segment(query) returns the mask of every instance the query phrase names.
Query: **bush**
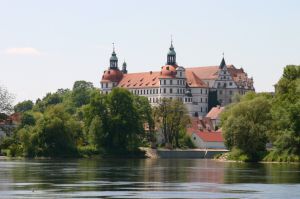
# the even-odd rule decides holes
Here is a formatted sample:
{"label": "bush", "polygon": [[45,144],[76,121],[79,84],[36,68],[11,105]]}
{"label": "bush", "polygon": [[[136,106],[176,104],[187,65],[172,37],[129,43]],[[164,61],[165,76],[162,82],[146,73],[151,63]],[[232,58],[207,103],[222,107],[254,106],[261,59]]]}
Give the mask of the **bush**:
{"label": "bush", "polygon": [[96,146],[92,145],[88,145],[86,146],[82,146],[78,147],[78,152],[80,157],[90,157],[94,155],[98,155],[99,153],[99,151]]}

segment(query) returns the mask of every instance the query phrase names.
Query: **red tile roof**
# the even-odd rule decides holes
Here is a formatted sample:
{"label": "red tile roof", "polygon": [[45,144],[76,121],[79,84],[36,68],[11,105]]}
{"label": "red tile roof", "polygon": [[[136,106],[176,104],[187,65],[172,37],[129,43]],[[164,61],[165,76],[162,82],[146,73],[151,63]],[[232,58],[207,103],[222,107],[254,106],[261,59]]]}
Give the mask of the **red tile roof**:
{"label": "red tile roof", "polygon": [[[163,66],[161,71],[151,72],[132,73],[126,74],[118,74],[122,72],[110,71],[112,70],[105,71],[101,82],[106,82],[111,80],[109,79],[116,80],[121,78],[120,82],[118,83],[118,87],[131,88],[155,88],[159,87],[159,77],[173,78],[176,72],[174,67],[166,65],[167,66]],[[203,67],[196,67],[186,68],[186,72],[187,82],[190,87],[208,87],[203,80],[213,80],[218,78],[218,74],[219,66],[205,66]],[[241,69],[237,69],[232,65],[227,65],[229,71],[233,78],[235,82],[239,82],[243,81],[248,80],[246,73]],[[123,75],[123,77],[120,76]]]}
{"label": "red tile roof", "polygon": [[203,141],[208,142],[224,142],[224,140],[221,132],[214,131],[208,132],[199,131],[194,133],[196,134],[196,135],[200,137]]}
{"label": "red tile roof", "polygon": [[[216,79],[218,78],[218,74],[219,66],[202,66],[198,67],[188,67],[187,66],[186,71],[191,71],[195,73],[198,78],[206,80]],[[227,65],[228,68],[231,67],[235,69],[233,65]]]}
{"label": "red tile roof", "polygon": [[212,121],[208,118],[204,118],[201,120],[200,120],[197,118],[193,118],[191,127],[187,128],[187,132],[190,136],[191,135],[194,133],[202,139],[203,141],[208,142],[223,142],[224,140],[222,135],[222,131],[219,129],[216,131],[210,131],[204,128],[202,129],[204,130],[199,130],[199,127],[202,127],[208,125]]}
{"label": "red tile roof", "polygon": [[169,65],[165,65],[167,66],[164,66],[161,68],[160,77],[173,78],[175,78],[177,72],[175,66]]}
{"label": "red tile roof", "polygon": [[158,88],[159,86],[159,80],[160,72],[143,72],[139,73],[134,73],[124,74],[122,80],[119,82],[118,87],[129,88],[142,88],[146,87],[151,88]]}
{"label": "red tile roof", "polygon": [[190,70],[187,70],[186,73],[187,83],[189,86],[190,87],[198,87],[205,88],[209,86],[206,84],[200,79],[198,78],[200,77],[196,76],[194,72]]}
{"label": "red tile roof", "polygon": [[109,82],[107,81],[117,82],[121,80],[123,76],[123,74],[120,70],[116,69],[111,69],[104,71],[104,73],[102,77],[102,81],[100,82]]}
{"label": "red tile roof", "polygon": [[224,109],[224,107],[216,106],[218,107],[213,107],[206,116],[207,117],[212,118],[210,119],[214,119],[214,120],[219,118],[221,113]]}

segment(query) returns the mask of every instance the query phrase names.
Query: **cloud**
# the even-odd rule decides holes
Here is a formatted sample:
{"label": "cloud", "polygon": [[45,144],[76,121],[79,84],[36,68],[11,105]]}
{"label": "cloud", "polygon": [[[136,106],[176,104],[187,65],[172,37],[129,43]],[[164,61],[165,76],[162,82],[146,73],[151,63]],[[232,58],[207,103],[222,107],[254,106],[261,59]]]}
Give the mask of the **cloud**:
{"label": "cloud", "polygon": [[30,47],[19,47],[17,48],[9,48],[5,50],[6,55],[7,54],[16,55],[35,55],[33,56],[41,55],[41,52],[38,50],[34,48]]}

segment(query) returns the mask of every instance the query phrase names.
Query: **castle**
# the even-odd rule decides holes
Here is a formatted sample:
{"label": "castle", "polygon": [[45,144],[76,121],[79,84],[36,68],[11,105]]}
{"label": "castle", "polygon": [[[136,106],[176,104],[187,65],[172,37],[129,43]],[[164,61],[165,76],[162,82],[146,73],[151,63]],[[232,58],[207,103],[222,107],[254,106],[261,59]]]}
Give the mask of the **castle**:
{"label": "castle", "polygon": [[191,116],[205,116],[210,109],[211,108],[216,105],[224,106],[232,102],[232,97],[237,93],[242,95],[249,91],[254,91],[253,82],[253,78],[249,78],[246,72],[241,68],[237,68],[233,65],[227,65],[223,56],[220,66],[211,66],[191,67],[179,66],[176,61],[176,53],[173,46],[173,42],[171,40],[171,45],[168,52],[166,65],[162,66],[160,71],[154,71],[135,73],[128,73],[126,64],[124,61],[121,71],[118,66],[118,60],[114,47],[110,60],[110,66],[104,72],[100,82],[101,86],[101,92],[105,94],[109,93],[114,87],[119,87],[127,89],[134,94],[147,97],[152,106],[158,105],[162,98],[177,99],[182,101],[186,106],[188,111]]}

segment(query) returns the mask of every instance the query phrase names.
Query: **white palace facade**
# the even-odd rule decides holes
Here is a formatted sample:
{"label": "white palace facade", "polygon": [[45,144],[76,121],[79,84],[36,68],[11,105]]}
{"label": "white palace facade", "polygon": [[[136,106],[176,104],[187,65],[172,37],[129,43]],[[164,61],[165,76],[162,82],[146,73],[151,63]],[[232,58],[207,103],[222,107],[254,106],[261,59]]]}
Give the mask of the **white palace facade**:
{"label": "white palace facade", "polygon": [[101,86],[101,92],[105,94],[109,93],[114,87],[119,87],[127,89],[134,94],[147,97],[151,105],[157,105],[161,100],[163,98],[175,99],[182,100],[191,116],[205,116],[211,107],[218,105],[224,106],[231,103],[233,95],[237,93],[242,95],[249,91],[254,91],[253,82],[253,78],[248,78],[247,73],[241,68],[237,68],[233,65],[227,65],[223,57],[220,65],[216,66],[209,66],[193,67],[179,66],[176,61],[176,54],[172,42],[168,52],[166,65],[162,66],[159,71],[154,71],[135,73],[128,73],[126,63],[124,62],[120,70],[118,66],[118,59],[114,48],[110,60],[110,66],[104,72],[100,82]]}

